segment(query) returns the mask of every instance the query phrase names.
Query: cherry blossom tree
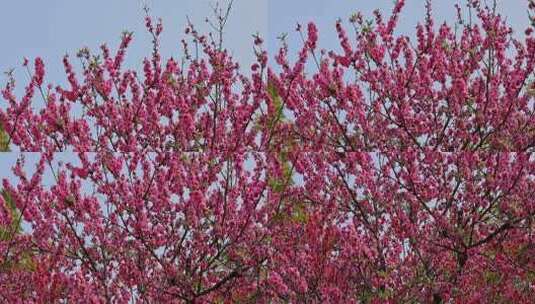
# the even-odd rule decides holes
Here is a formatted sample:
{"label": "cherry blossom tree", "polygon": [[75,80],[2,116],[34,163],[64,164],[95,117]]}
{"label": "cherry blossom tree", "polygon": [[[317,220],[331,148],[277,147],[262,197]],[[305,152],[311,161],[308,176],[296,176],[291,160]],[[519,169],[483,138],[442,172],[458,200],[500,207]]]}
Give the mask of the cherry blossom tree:
{"label": "cherry blossom tree", "polygon": [[[290,59],[291,48],[284,39],[277,54],[268,54],[259,35],[251,41],[257,59],[247,68],[240,67],[223,44],[223,32],[231,8],[216,8],[216,17],[209,21],[214,31],[204,36],[191,23],[187,26],[182,58],[161,59],[159,42],[164,26],[147,14],[145,25],[153,40],[151,53],[142,63],[142,72],[122,67],[133,33],[125,32],[116,52],[103,45],[98,53],[84,47],[76,55],[80,63],[79,73],[67,55],[63,60],[68,86],[45,84],[45,64],[40,58],[22,63],[31,78],[22,97],[15,96],[15,79],[10,76],[1,94],[7,105],[0,109],[0,148],[39,154],[34,170],[27,170],[24,152],[12,169],[17,179],[3,180],[3,195],[0,201],[0,298],[7,303],[79,302],[86,303],[400,303],[529,302],[535,292],[533,216],[535,212],[535,71],[535,1],[526,4],[532,24],[522,33],[515,33],[493,4],[474,0],[457,7],[458,19],[436,26],[430,0],[426,4],[426,18],[417,25],[415,39],[395,31],[405,2],[398,0],[387,17],[376,11],[370,20],[358,13],[334,25],[342,50],[320,49],[316,24],[296,27],[304,42],[294,63]],[[63,162],[59,152],[67,152],[74,158]],[[52,186],[43,180],[51,174]]]}

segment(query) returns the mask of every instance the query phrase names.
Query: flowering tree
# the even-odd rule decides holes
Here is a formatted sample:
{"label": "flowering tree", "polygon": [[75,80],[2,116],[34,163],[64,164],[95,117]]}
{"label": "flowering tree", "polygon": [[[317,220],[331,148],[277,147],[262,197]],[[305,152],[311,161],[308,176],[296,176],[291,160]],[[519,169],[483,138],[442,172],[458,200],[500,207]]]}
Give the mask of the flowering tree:
{"label": "flowering tree", "polygon": [[[370,21],[357,13],[348,20],[355,32],[350,39],[341,20],[335,25],[343,52],[318,49],[318,32],[313,22],[297,29],[304,41],[296,63],[288,60],[289,48],[284,41],[271,66],[261,38],[255,35],[253,43],[257,59],[245,73],[221,44],[229,10],[218,10],[213,34],[204,36],[189,23],[183,58],[162,60],[158,45],[163,26],[146,17],[146,27],[153,40],[151,56],[144,60],[142,73],[121,68],[132,34],[126,31],[115,54],[104,45],[98,55],[85,48],[78,53],[83,73],[76,73],[68,57],[63,58],[69,86],[46,85],[44,61],[24,62],[31,79],[21,99],[14,95],[15,80],[10,78],[2,92],[8,106],[0,110],[1,148],[40,153],[34,172],[25,171],[23,155],[12,169],[18,180],[3,180],[4,194],[0,202],[0,296],[4,302],[76,302],[103,303],[168,302],[175,303],[286,302],[310,303],[529,302],[535,291],[533,217],[535,210],[535,124],[534,111],[535,21],[519,39],[494,7],[475,1],[468,2],[469,19],[459,6],[457,21],[435,26],[429,1],[426,20],[417,26],[416,42],[394,32],[405,1],[399,0],[386,20],[378,11]],[[77,161],[57,162],[57,152],[69,152]],[[42,181],[47,170],[55,179],[51,187]],[[529,1],[529,12],[535,12],[535,3]]]}

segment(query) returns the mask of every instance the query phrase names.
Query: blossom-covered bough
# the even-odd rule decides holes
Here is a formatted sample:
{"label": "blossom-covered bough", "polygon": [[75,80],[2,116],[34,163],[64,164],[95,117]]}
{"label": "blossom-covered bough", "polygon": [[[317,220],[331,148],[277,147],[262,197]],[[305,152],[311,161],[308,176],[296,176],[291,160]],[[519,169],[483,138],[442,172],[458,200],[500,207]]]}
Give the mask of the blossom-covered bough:
{"label": "blossom-covered bough", "polygon": [[[230,12],[221,8],[211,25],[215,32],[204,37],[191,23],[187,26],[183,58],[162,60],[158,44],[163,25],[147,16],[145,25],[153,39],[152,55],[143,61],[142,71],[123,69],[122,64],[133,33],[125,32],[118,50],[113,53],[104,44],[99,55],[83,48],[77,55],[83,72],[76,73],[68,56],[63,59],[68,82],[64,88],[45,84],[45,68],[42,59],[24,63],[31,80],[21,98],[14,95],[15,79],[9,78],[2,94],[7,105],[0,109],[0,148],[40,154],[34,170],[26,171],[23,154],[12,170],[18,179],[4,180],[0,211],[0,298],[2,302],[163,303],[400,303],[529,302],[535,293],[534,225],[535,201],[535,72],[535,2],[526,5],[533,24],[523,33],[514,33],[495,6],[472,0],[460,8],[455,22],[435,25],[429,1],[425,20],[416,27],[416,39],[395,32],[405,1],[398,0],[387,19],[377,11],[369,21],[358,13],[349,18],[350,35],[342,21],[335,23],[342,52],[318,49],[318,30],[313,23],[297,28],[304,41],[296,62],[289,62],[290,47],[284,42],[271,64],[258,36],[252,42],[257,59],[248,72],[241,69],[223,46],[222,32]],[[58,162],[58,152],[67,152],[73,159]],[[53,185],[43,181],[49,171]]]}

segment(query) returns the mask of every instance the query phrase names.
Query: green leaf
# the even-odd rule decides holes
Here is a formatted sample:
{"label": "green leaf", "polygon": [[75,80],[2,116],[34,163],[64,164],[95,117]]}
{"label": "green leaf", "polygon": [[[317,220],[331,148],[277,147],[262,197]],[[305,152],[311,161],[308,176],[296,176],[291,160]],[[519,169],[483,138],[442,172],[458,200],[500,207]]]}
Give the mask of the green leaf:
{"label": "green leaf", "polygon": [[268,123],[269,130],[270,129],[271,129],[279,122],[284,120],[285,119],[283,111],[283,104],[282,99],[277,90],[275,86],[270,82],[268,82],[268,86],[267,90],[272,100],[275,111],[274,112],[274,117],[272,117]]}
{"label": "green leaf", "polygon": [[293,207],[293,220],[301,224],[305,224],[308,223],[309,216],[303,204],[295,203]]}
{"label": "green leaf", "polygon": [[0,152],[8,152],[10,151],[9,146],[9,135],[5,131],[2,125],[0,123]]}
{"label": "green leaf", "polygon": [[[3,207],[8,211],[11,218],[12,219],[10,224],[6,226],[0,226],[0,240],[4,241],[8,241],[12,239],[14,235],[22,233],[21,220],[21,215],[12,198],[6,191],[1,191],[4,203]],[[0,265],[0,272],[16,270],[14,271],[35,271],[37,265],[30,250],[18,254],[16,258],[9,259]]]}
{"label": "green leaf", "polygon": [[22,229],[21,226],[20,219],[21,215],[11,197],[7,192],[3,191],[2,190],[1,194],[5,203],[5,207],[9,213],[10,217],[11,217],[12,221],[9,226],[0,226],[0,240],[8,240],[12,238],[14,234],[20,233]]}

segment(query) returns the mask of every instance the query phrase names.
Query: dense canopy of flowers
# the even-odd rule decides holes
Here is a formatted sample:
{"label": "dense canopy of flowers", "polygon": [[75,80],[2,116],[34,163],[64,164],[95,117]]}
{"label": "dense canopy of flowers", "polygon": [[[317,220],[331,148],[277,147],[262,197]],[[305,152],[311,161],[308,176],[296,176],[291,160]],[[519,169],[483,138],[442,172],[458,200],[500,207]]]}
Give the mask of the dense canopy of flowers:
{"label": "dense canopy of flowers", "polygon": [[[415,39],[395,32],[405,1],[398,0],[388,17],[377,11],[369,21],[359,13],[335,24],[341,51],[319,49],[316,24],[296,27],[304,41],[294,63],[285,41],[272,59],[257,36],[252,43],[257,59],[247,71],[239,66],[219,39],[228,14],[223,11],[213,24],[217,32],[204,36],[191,23],[186,29],[183,58],[162,60],[158,41],[164,26],[147,16],[146,27],[153,40],[151,55],[142,62],[142,72],[122,67],[133,33],[125,32],[117,52],[103,45],[98,55],[87,49],[80,50],[81,73],[76,71],[67,55],[63,61],[68,82],[64,87],[45,83],[45,64],[40,58],[24,63],[31,78],[22,97],[15,96],[15,79],[9,79],[2,92],[5,105],[0,108],[0,148],[39,153],[39,161],[31,172],[25,169],[24,152],[12,170],[18,179],[3,180],[0,202],[0,302],[11,303],[378,303],[529,302],[535,293],[535,113],[535,18],[525,33],[515,33],[494,7],[471,0],[451,23],[435,25],[429,1],[425,20],[416,27]],[[58,152],[70,153],[73,159],[57,163]],[[53,175],[53,185],[43,182],[46,171]],[[535,2],[529,1],[528,11],[535,15]]]}

